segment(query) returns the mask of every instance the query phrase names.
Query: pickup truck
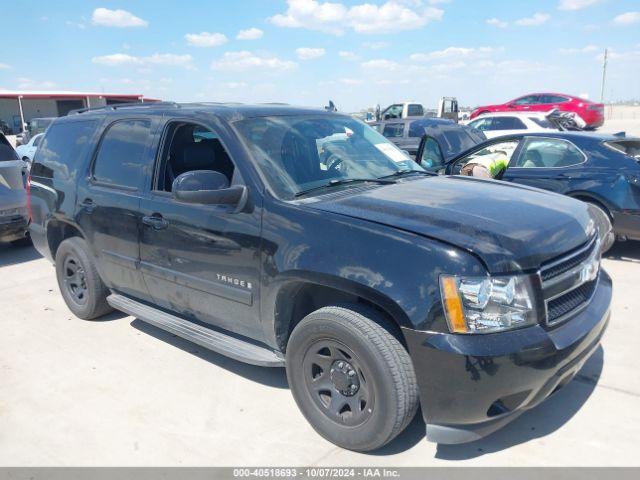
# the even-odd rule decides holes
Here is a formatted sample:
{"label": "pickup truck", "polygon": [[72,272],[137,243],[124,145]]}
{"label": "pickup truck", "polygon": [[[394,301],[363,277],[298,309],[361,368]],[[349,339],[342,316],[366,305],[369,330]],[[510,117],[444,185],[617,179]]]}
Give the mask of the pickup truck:
{"label": "pickup truck", "polygon": [[611,279],[601,267],[598,230],[587,205],[570,198],[526,187],[464,177],[431,175],[371,127],[347,115],[281,105],[155,104],[106,107],[60,118],[49,127],[34,160],[30,176],[31,236],[38,251],[53,262],[61,293],[70,310],[81,319],[93,319],[116,309],[234,359],[264,367],[284,367],[293,396],[304,416],[321,436],[344,448],[360,451],[377,450],[402,432],[421,406],[428,440],[444,443],[468,442],[489,435],[569,382],[598,346],[610,318]]}

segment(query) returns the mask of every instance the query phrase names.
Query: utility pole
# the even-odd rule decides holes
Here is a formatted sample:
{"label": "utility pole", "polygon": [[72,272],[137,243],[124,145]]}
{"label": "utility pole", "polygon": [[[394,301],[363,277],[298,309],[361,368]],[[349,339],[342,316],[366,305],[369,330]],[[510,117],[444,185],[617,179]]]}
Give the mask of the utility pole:
{"label": "utility pole", "polygon": [[604,53],[603,68],[602,79],[601,90],[600,103],[604,103],[604,95],[605,85],[606,73],[608,54],[608,50],[606,47]]}

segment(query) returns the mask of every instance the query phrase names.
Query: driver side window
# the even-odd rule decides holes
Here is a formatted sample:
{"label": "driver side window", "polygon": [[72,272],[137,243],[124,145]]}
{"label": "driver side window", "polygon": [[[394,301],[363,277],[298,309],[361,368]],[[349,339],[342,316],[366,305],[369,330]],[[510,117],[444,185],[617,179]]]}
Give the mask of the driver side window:
{"label": "driver side window", "polygon": [[528,105],[538,103],[538,96],[536,95],[528,95],[530,96],[523,97],[513,102],[516,105]]}
{"label": "driver side window", "polygon": [[424,169],[432,170],[440,168],[444,166],[444,158],[439,144],[433,137],[427,137],[424,146],[421,157],[418,162]]}
{"label": "driver side window", "polygon": [[454,174],[459,174],[471,176],[489,176],[487,175],[478,175],[481,173],[490,173],[500,171],[501,167],[506,167],[509,163],[519,143],[519,140],[510,140],[491,144],[465,157],[457,162],[454,168]]}
{"label": "driver side window", "polygon": [[184,173],[192,171],[203,170],[216,171],[221,173],[227,177],[229,184],[233,181],[235,167],[217,135],[213,131],[196,124],[180,122],[173,122],[166,127],[165,138],[160,165],[154,190],[171,193],[174,180]]}

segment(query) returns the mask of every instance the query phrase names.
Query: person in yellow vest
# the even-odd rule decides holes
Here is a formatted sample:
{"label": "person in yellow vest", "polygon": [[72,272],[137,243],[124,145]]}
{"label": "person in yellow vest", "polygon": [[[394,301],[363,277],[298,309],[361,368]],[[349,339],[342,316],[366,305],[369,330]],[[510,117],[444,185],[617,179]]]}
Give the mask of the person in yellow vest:
{"label": "person in yellow vest", "polygon": [[462,167],[460,175],[472,176],[480,178],[495,178],[507,169],[509,160],[506,152],[502,151],[497,151],[490,154],[477,157],[472,159]]}

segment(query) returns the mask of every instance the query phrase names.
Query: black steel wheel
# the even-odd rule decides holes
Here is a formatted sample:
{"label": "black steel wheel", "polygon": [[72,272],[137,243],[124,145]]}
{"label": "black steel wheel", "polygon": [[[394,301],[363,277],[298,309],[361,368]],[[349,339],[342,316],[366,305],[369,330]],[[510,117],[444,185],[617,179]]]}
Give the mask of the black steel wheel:
{"label": "black steel wheel", "polygon": [[303,366],[305,373],[306,386],[317,405],[328,417],[341,425],[350,426],[355,426],[366,422],[371,415],[375,406],[375,392],[367,379],[369,374],[356,354],[347,346],[334,340],[324,339],[318,341],[308,349],[303,361]]}
{"label": "black steel wheel", "polygon": [[319,434],[339,446],[356,451],[370,451],[381,447],[397,436],[414,417],[418,406],[417,384],[411,360],[394,328],[379,312],[361,305],[342,305],[322,308],[308,315],[293,329],[287,345],[286,355],[287,375],[293,396],[302,413]]}
{"label": "black steel wheel", "polygon": [[92,319],[97,318],[113,310],[107,303],[106,298],[109,292],[99,275],[85,241],[77,236],[62,241],[56,253],[56,274],[60,291],[69,309],[78,317],[84,319]]}

